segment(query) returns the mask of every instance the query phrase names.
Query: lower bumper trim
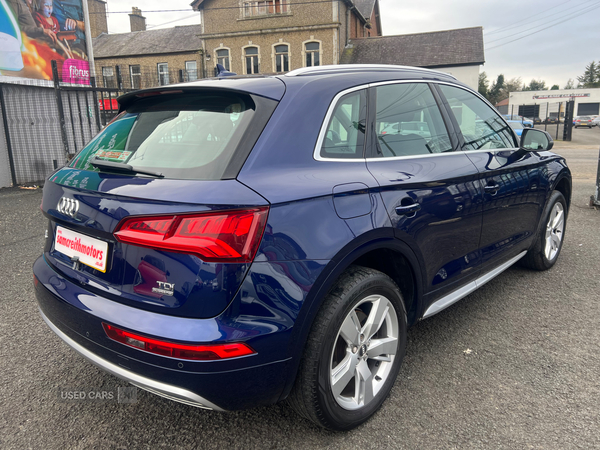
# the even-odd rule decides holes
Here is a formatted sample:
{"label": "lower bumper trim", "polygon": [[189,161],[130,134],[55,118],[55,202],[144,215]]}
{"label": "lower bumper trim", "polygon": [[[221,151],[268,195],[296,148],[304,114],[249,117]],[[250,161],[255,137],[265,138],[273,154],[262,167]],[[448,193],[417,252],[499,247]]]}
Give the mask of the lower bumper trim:
{"label": "lower bumper trim", "polygon": [[224,410],[216,405],[193,392],[144,377],[105,360],[85,348],[66,335],[51,322],[40,309],[40,313],[43,319],[53,332],[57,334],[63,341],[85,358],[95,365],[108,372],[130,383],[135,386],[152,393],[175,401],[200,408],[223,412]]}

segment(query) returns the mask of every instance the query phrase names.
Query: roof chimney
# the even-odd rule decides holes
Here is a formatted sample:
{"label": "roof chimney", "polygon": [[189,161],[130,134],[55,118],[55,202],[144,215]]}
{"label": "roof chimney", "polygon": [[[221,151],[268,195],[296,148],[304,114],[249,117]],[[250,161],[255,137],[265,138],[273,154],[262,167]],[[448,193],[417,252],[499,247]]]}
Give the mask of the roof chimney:
{"label": "roof chimney", "polygon": [[132,32],[137,31],[146,31],[146,18],[142,16],[142,10],[136,7],[132,7],[132,12],[133,13],[129,14],[130,20],[130,27]]}
{"label": "roof chimney", "polygon": [[102,0],[87,0],[89,13],[89,17],[91,37],[94,38],[98,36],[103,33],[108,33],[106,10],[106,2]]}

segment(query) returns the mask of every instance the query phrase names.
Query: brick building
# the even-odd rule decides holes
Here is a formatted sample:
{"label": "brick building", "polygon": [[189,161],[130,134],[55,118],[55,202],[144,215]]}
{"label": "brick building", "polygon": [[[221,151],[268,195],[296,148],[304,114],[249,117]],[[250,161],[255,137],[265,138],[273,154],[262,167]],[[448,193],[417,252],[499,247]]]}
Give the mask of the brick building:
{"label": "brick building", "polygon": [[339,63],[340,56],[349,39],[361,37],[381,36],[381,28],[378,0],[337,0],[318,2],[308,2],[301,0],[275,0],[259,1],[237,0],[195,0],[191,5],[193,9],[200,12],[202,27],[202,42],[207,68],[213,68],[220,62],[226,69],[240,74],[269,73],[280,73],[302,67]]}

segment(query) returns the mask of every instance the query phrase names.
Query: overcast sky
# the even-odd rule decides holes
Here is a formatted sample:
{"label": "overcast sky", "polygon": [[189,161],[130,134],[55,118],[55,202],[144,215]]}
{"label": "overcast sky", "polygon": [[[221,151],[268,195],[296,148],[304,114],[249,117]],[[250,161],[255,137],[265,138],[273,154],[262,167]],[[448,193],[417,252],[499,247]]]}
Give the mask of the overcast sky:
{"label": "overcast sky", "polygon": [[[508,79],[519,77],[527,84],[533,79],[543,79],[548,87],[557,83],[562,89],[569,79],[582,75],[588,62],[600,60],[600,0],[422,0],[418,1],[390,0],[380,0],[383,35],[391,35],[417,33],[478,26],[483,26],[486,64],[482,68],[492,81],[501,73]],[[131,11],[131,6],[138,6],[144,11],[148,27],[166,27],[199,23],[199,15],[190,9],[190,0],[143,0],[107,0],[108,12]],[[125,14],[109,14],[109,33],[129,32],[129,16]],[[149,11],[166,9],[183,11],[153,13]]]}

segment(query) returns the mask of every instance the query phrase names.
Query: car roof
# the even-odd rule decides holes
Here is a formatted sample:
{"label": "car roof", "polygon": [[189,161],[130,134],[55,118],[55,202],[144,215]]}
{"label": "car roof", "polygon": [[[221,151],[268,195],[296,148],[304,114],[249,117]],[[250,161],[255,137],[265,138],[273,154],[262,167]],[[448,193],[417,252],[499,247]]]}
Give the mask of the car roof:
{"label": "car roof", "polygon": [[[258,75],[226,76],[145,89],[124,94],[118,98],[120,105],[126,105],[138,98],[154,93],[171,93],[205,89],[230,90],[263,96],[275,100],[280,100],[288,88],[301,88],[311,85],[308,90],[318,90],[316,84],[333,85],[337,91],[355,86],[371,83],[398,80],[432,80],[445,81],[460,85],[466,86],[451,75],[443,72],[428,69],[406,66],[371,64],[349,65],[327,65],[297,69],[281,75]],[[323,83],[318,82],[323,79]]]}

